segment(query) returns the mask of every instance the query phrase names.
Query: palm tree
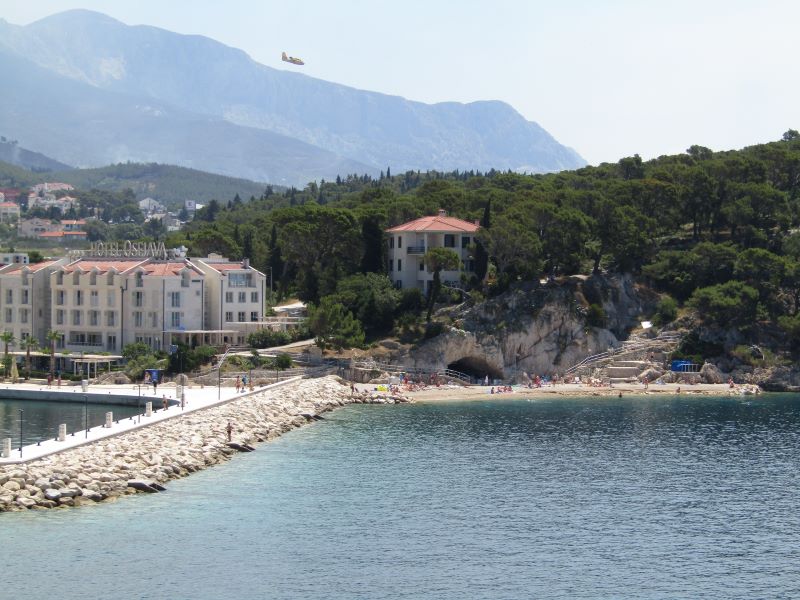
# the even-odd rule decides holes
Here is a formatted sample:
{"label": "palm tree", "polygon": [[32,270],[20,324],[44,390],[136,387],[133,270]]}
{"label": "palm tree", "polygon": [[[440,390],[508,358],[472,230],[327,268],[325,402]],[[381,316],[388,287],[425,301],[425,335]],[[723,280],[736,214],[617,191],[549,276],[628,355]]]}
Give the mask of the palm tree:
{"label": "palm tree", "polygon": [[50,343],[50,352],[51,356],[50,365],[50,377],[52,381],[55,377],[55,356],[56,342],[61,339],[61,335],[58,331],[51,330],[47,332],[45,337]]}
{"label": "palm tree", "polygon": [[8,377],[10,364],[9,355],[9,346],[14,344],[16,340],[13,332],[9,331],[4,331],[0,335],[0,339],[4,344],[4,355],[3,359],[4,369],[4,378]]}
{"label": "palm tree", "polygon": [[31,351],[37,349],[39,345],[37,340],[33,336],[29,336],[23,339],[22,344],[26,351],[26,380],[30,380],[31,360]]}

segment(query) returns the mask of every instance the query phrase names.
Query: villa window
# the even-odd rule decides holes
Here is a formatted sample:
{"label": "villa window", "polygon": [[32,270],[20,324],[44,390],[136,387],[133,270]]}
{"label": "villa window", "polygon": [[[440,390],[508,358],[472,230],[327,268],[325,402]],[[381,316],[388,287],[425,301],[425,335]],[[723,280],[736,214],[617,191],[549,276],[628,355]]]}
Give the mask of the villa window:
{"label": "villa window", "polygon": [[424,262],[421,261],[419,264],[419,271],[424,271],[424,266],[425,268]]}
{"label": "villa window", "polygon": [[8,304],[12,304],[13,302],[13,290],[11,289],[7,289],[6,292],[6,303]]}
{"label": "villa window", "polygon": [[455,235],[453,234],[445,234],[444,237],[444,242],[443,246],[446,248],[455,248]]}
{"label": "villa window", "polygon": [[245,312],[243,311],[239,311],[238,314],[238,322],[244,322],[246,319]]}
{"label": "villa window", "polygon": [[107,326],[111,327],[115,326],[115,312],[113,311],[106,311],[106,322]]}
{"label": "villa window", "polygon": [[28,322],[28,309],[20,309],[19,313],[20,319],[20,323],[25,324],[29,323]]}
{"label": "villa window", "polygon": [[171,321],[170,323],[172,328],[179,328],[181,325],[181,318],[183,313],[179,312],[171,312]]}
{"label": "villa window", "polygon": [[181,292],[169,292],[170,302],[170,306],[173,308],[179,308],[181,305]]}
{"label": "villa window", "polygon": [[134,319],[134,327],[141,328],[143,325],[143,313],[140,311],[136,311],[133,313]]}
{"label": "villa window", "polygon": [[233,320],[233,312],[231,311],[226,311],[225,314],[225,322],[232,322]]}
{"label": "villa window", "polygon": [[389,247],[390,249],[394,249],[394,236],[390,236],[389,241]]}
{"label": "villa window", "polygon": [[56,275],[56,281],[57,285],[63,285],[64,281],[64,275],[63,271],[59,271]]}
{"label": "villa window", "polygon": [[134,306],[137,307],[141,307],[143,306],[143,302],[144,294],[143,292],[134,292],[133,296]]}
{"label": "villa window", "polygon": [[232,303],[233,301],[233,292],[226,292],[225,295],[225,302],[228,303]]}
{"label": "villa window", "polygon": [[99,292],[96,290],[91,290],[90,293],[90,305],[93,307],[97,307],[99,304]]}
{"label": "villa window", "polygon": [[25,289],[21,289],[21,299],[20,303],[23,304],[28,304],[29,302],[29,290]]}
{"label": "villa window", "polygon": [[228,276],[228,287],[252,287],[252,273],[230,273]]}
{"label": "villa window", "polygon": [[65,301],[65,294],[64,290],[58,290],[56,293],[56,304],[59,305],[64,305]]}
{"label": "villa window", "polygon": [[403,237],[399,236],[397,238],[397,248],[400,249],[402,248],[402,238]]}
{"label": "villa window", "polygon": [[398,259],[397,262],[397,270],[398,272],[402,271],[402,259]]}
{"label": "villa window", "polygon": [[89,325],[92,326],[98,326],[99,324],[99,312],[95,310],[91,310],[93,311],[89,311]]}
{"label": "villa window", "polygon": [[116,342],[116,336],[114,335],[111,335],[107,336],[107,350],[116,350],[117,345]]}
{"label": "villa window", "polygon": [[56,313],[56,324],[59,325],[63,325],[64,323],[64,311],[62,310],[57,310]]}
{"label": "villa window", "polygon": [[135,287],[143,287],[143,275],[140,271],[135,274]]}
{"label": "villa window", "polygon": [[251,322],[256,322],[259,320],[259,316],[257,311],[252,311],[251,314],[251,319],[250,317]]}
{"label": "villa window", "polygon": [[246,301],[246,292],[239,292],[238,297],[238,302],[241,303],[245,303]]}
{"label": "villa window", "polygon": [[82,320],[81,315],[81,311],[79,310],[73,310],[72,313],[72,325],[77,326],[81,325]]}
{"label": "villa window", "polygon": [[471,242],[471,238],[468,236],[462,236],[461,241],[461,248],[464,249],[468,248]]}
{"label": "villa window", "polygon": [[251,292],[251,302],[253,303],[257,303],[259,300],[259,292]]}
{"label": "villa window", "polygon": [[78,306],[82,306],[83,304],[83,291],[79,290],[75,290],[75,305]]}

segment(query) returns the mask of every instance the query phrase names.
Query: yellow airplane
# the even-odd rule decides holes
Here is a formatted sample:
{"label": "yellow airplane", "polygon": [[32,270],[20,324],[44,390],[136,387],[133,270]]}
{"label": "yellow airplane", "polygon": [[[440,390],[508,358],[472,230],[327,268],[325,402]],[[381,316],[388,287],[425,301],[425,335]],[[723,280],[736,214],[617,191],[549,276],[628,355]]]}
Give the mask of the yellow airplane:
{"label": "yellow airplane", "polygon": [[282,52],[282,59],[284,62],[288,62],[293,64],[296,65],[300,65],[300,66],[305,64],[304,61],[299,58],[289,56],[284,52]]}

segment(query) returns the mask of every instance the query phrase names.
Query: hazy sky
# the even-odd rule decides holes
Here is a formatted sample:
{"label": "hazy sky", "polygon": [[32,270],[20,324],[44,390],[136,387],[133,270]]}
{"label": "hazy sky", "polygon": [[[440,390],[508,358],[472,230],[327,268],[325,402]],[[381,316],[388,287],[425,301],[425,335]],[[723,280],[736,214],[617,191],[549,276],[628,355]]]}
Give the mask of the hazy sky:
{"label": "hazy sky", "polygon": [[243,50],[260,63],[280,69],[288,68],[280,59],[282,49],[307,61],[303,73],[330,81],[426,102],[496,99],[508,102],[528,119],[539,123],[562,143],[571,146],[593,164],[639,153],[645,158],[682,151],[696,143],[719,151],[777,139],[789,128],[800,129],[800,34],[800,2],[774,0],[564,1],[508,0],[283,0],[0,0],[0,18],[22,25],[71,7],[97,10],[129,24],[147,24],[186,34],[202,34]]}

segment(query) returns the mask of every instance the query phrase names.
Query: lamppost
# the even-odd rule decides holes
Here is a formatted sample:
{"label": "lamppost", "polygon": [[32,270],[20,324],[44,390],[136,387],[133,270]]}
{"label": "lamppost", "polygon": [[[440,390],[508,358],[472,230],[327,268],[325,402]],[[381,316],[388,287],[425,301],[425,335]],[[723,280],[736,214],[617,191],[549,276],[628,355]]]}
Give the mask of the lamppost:
{"label": "lamppost", "polygon": [[24,412],[23,409],[19,409],[19,417],[20,439],[20,449],[19,447],[20,454],[20,458],[22,457],[23,447],[23,416]]}
{"label": "lamppost", "polygon": [[88,439],[88,433],[89,429],[88,422],[88,395],[84,394],[85,414],[85,438]]}

